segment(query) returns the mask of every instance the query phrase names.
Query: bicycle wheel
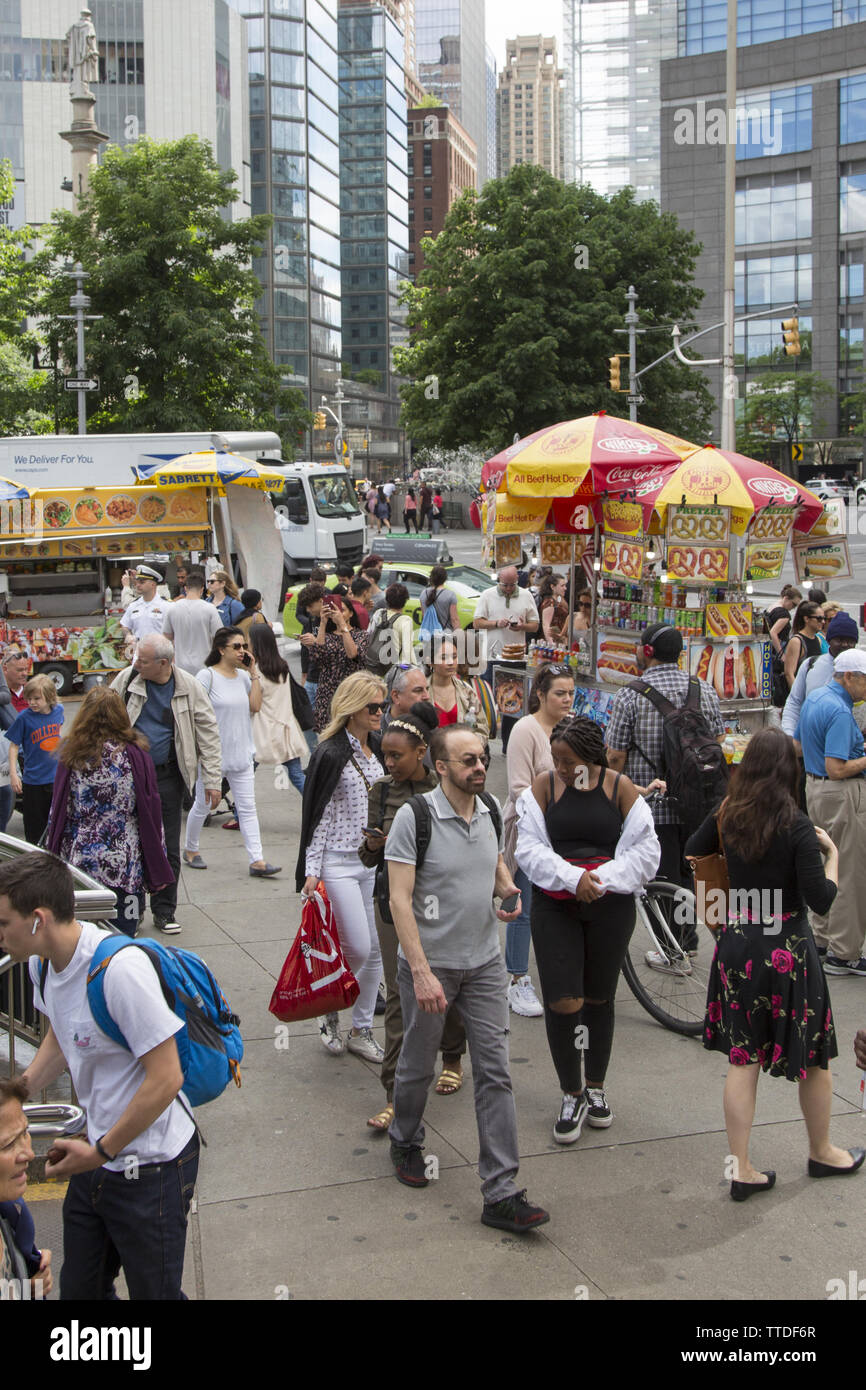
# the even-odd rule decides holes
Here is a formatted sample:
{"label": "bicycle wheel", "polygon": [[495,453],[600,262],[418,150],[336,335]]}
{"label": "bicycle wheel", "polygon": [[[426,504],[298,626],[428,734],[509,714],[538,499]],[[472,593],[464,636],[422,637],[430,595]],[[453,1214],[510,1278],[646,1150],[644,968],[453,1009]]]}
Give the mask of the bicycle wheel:
{"label": "bicycle wheel", "polygon": [[[683,918],[693,922],[695,915],[695,900],[692,892],[666,880],[654,880],[636,897],[637,921],[623,966],[623,974],[634,996],[653,1018],[672,1031],[686,1036],[699,1036],[703,1028],[710,966],[715,944],[710,931],[699,920],[697,954],[685,954],[679,943],[683,930]],[[651,952],[656,957],[651,964],[647,957]]]}

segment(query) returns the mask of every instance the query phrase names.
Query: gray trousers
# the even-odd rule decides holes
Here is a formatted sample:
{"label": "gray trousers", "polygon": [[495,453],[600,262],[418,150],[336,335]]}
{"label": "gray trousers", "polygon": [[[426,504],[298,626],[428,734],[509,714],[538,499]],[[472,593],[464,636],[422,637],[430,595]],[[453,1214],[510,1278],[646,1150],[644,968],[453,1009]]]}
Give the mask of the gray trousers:
{"label": "gray trousers", "polygon": [[[515,1180],[519,1166],[516,1114],[509,1067],[508,1032],[507,974],[500,955],[475,970],[432,968],[450,1006],[453,1002],[463,1019],[471,1058],[479,1142],[479,1171],[485,1202],[498,1202],[518,1192]],[[422,1012],[417,1005],[411,971],[401,956],[397,970],[404,1025],[403,1043],[394,1083],[394,1118],[389,1131],[392,1142],[401,1147],[422,1146],[425,1135],[423,1117],[443,1032],[445,1015]]]}

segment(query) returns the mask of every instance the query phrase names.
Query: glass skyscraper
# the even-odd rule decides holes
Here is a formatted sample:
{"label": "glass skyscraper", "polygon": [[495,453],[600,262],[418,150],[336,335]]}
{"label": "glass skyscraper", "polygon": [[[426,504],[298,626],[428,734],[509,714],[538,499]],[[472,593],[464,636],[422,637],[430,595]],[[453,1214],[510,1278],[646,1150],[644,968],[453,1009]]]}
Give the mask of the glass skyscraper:
{"label": "glass skyscraper", "polygon": [[[866,0],[739,0],[737,11],[737,46],[746,46],[805,35],[866,20]],[[678,0],[678,54],[684,56],[722,50],[726,47],[727,0]]]}
{"label": "glass skyscraper", "polygon": [[265,254],[253,263],[263,290],[258,304],[262,331],[275,362],[290,372],[285,384],[303,389],[309,402],[316,407],[322,394],[332,393],[339,378],[341,357],[340,188],[337,0],[231,0],[247,21],[250,92],[251,205],[254,213],[269,212],[275,217]]}
{"label": "glass skyscraper", "polygon": [[495,119],[495,61],[485,42],[484,0],[415,0],[417,75],[423,87],[448,105],[475,143],[478,151],[478,175],[479,187],[496,174]]}

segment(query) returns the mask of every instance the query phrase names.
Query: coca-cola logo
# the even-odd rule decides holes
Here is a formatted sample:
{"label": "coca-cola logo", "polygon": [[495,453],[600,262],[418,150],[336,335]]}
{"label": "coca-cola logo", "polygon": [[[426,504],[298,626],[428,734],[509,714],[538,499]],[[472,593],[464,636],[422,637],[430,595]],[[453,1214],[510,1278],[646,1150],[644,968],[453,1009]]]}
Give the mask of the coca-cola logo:
{"label": "coca-cola logo", "polygon": [[597,447],[601,450],[620,455],[632,454],[643,455],[648,455],[659,451],[660,446],[657,441],[621,436],[611,436],[597,441]]}
{"label": "coca-cola logo", "polygon": [[575,430],[562,433],[555,432],[540,443],[540,452],[548,456],[558,456],[575,451],[586,441],[586,431]]}
{"label": "coca-cola logo", "polygon": [[794,502],[798,496],[798,489],[793,484],[780,482],[770,478],[759,477],[748,479],[747,484],[750,489],[762,496],[777,499],[782,502]]}
{"label": "coca-cola logo", "polygon": [[631,489],[630,488],[641,482],[646,483],[661,484],[662,478],[655,465],[649,468],[642,468],[628,469],[613,467],[604,477],[604,486],[609,489],[618,485]]}

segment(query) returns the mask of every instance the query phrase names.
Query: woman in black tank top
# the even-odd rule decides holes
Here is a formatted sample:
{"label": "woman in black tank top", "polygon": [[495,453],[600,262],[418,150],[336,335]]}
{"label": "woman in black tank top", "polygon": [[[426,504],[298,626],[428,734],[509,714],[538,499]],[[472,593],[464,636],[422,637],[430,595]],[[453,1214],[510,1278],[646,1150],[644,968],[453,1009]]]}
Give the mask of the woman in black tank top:
{"label": "woman in black tank top", "polygon": [[556,772],[544,774],[533,782],[532,792],[542,812],[553,853],[584,869],[574,893],[533,887],[531,918],[532,937],[541,986],[549,1046],[563,1095],[559,1116],[554,1125],[554,1141],[571,1144],[579,1138],[584,1121],[597,1128],[608,1128],[613,1118],[603,1090],[614,1030],[614,1000],[619,975],[635,922],[635,902],[631,893],[604,892],[594,869],[615,856],[624,820],[639,794],[630,779],[607,768],[602,728],[589,718],[569,718],[555,727],[550,741]]}

